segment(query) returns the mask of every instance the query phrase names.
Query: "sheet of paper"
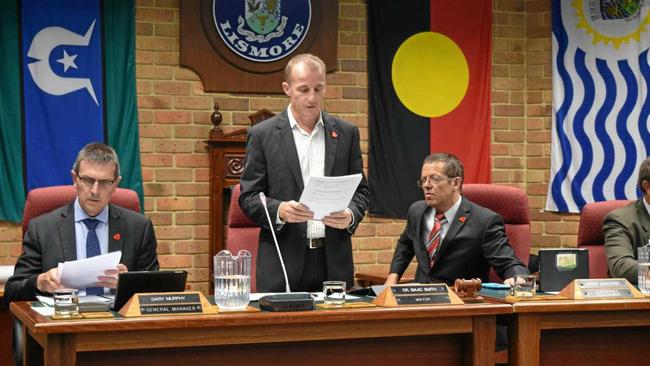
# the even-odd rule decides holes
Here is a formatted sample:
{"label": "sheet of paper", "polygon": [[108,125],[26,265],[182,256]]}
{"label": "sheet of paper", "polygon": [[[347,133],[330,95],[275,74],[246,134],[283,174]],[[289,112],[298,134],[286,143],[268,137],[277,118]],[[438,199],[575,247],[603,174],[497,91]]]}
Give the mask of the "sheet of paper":
{"label": "sheet of paper", "polygon": [[11,266],[7,265],[6,266],[2,265],[4,266],[0,266],[0,283],[6,283],[9,278],[13,275],[14,270],[14,266],[12,264]]}
{"label": "sheet of paper", "polygon": [[34,302],[31,306],[31,309],[43,316],[50,316],[54,315],[54,310],[53,306],[50,306],[42,304],[38,302]]}
{"label": "sheet of paper", "polygon": [[111,269],[115,269],[122,255],[121,251],[117,251],[85,259],[60,263],[58,266],[58,272],[61,284],[66,287],[79,289],[93,286],[97,281],[98,276],[104,275],[105,271]]}
{"label": "sheet of paper", "polygon": [[300,202],[314,212],[314,219],[319,220],[331,213],[344,210],[349,204],[362,178],[361,174],[342,176],[310,177],[308,182],[300,198]]}

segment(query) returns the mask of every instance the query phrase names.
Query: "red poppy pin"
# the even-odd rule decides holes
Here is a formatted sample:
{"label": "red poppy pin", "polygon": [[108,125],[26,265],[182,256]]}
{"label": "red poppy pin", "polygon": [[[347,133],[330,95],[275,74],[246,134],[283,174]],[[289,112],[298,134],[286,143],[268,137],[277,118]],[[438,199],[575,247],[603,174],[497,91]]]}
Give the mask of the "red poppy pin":
{"label": "red poppy pin", "polygon": [[338,136],[337,132],[333,130],[330,133],[331,137],[333,138],[337,138]]}
{"label": "red poppy pin", "polygon": [[466,219],[466,218],[465,216],[461,216],[458,218],[459,222],[464,223]]}
{"label": "red poppy pin", "polygon": [[119,233],[117,233],[113,235],[113,239],[117,241],[119,241],[121,238],[121,234]]}

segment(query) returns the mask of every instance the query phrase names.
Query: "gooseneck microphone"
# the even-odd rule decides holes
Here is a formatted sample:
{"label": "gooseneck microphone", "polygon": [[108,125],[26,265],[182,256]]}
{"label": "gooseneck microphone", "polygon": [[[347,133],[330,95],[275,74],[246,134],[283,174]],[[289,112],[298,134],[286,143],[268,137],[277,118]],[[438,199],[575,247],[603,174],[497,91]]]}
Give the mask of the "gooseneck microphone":
{"label": "gooseneck microphone", "polygon": [[274,225],[270,217],[266,201],[265,193],[261,192],[259,194],[260,200],[264,208],[270,229],[274,242],[280,262],[284,277],[285,281],[285,290],[287,293],[291,292],[286,269],[281,252],[279,246],[275,233],[274,229]]}

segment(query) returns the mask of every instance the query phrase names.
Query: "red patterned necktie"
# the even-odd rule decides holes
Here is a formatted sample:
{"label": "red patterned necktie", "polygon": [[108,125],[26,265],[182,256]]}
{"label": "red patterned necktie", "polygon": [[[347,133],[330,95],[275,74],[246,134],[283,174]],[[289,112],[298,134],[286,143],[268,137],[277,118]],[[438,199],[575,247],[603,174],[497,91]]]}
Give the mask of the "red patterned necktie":
{"label": "red patterned necktie", "polygon": [[429,256],[431,269],[433,268],[435,260],[435,254],[438,247],[440,243],[440,237],[442,224],[445,219],[444,213],[435,213],[435,219],[434,224],[431,231],[428,236],[426,248]]}

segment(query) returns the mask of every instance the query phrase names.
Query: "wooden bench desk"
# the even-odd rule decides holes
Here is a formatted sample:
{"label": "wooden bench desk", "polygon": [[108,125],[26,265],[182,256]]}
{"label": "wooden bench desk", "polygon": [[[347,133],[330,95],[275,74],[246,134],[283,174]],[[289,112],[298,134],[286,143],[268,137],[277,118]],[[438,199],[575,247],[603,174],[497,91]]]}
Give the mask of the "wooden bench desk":
{"label": "wooden bench desk", "polygon": [[542,301],[520,302],[513,305],[512,323],[510,327],[510,365],[523,366],[552,365],[568,365],[572,366],[587,365],[593,366],[604,365],[640,365],[647,364],[648,357],[644,352],[650,348],[650,298],[639,300],[588,300]]}
{"label": "wooden bench desk", "polygon": [[229,364],[238,365],[392,365],[493,365],[496,315],[512,313],[512,306],[504,304],[451,305],[399,308],[374,308],[277,313],[265,312],[146,318],[68,321],[54,321],[31,310],[29,302],[11,303],[11,311],[20,320],[27,335],[26,355],[42,354],[45,362],[38,357],[29,359],[27,364],[66,365],[219,365]]}

